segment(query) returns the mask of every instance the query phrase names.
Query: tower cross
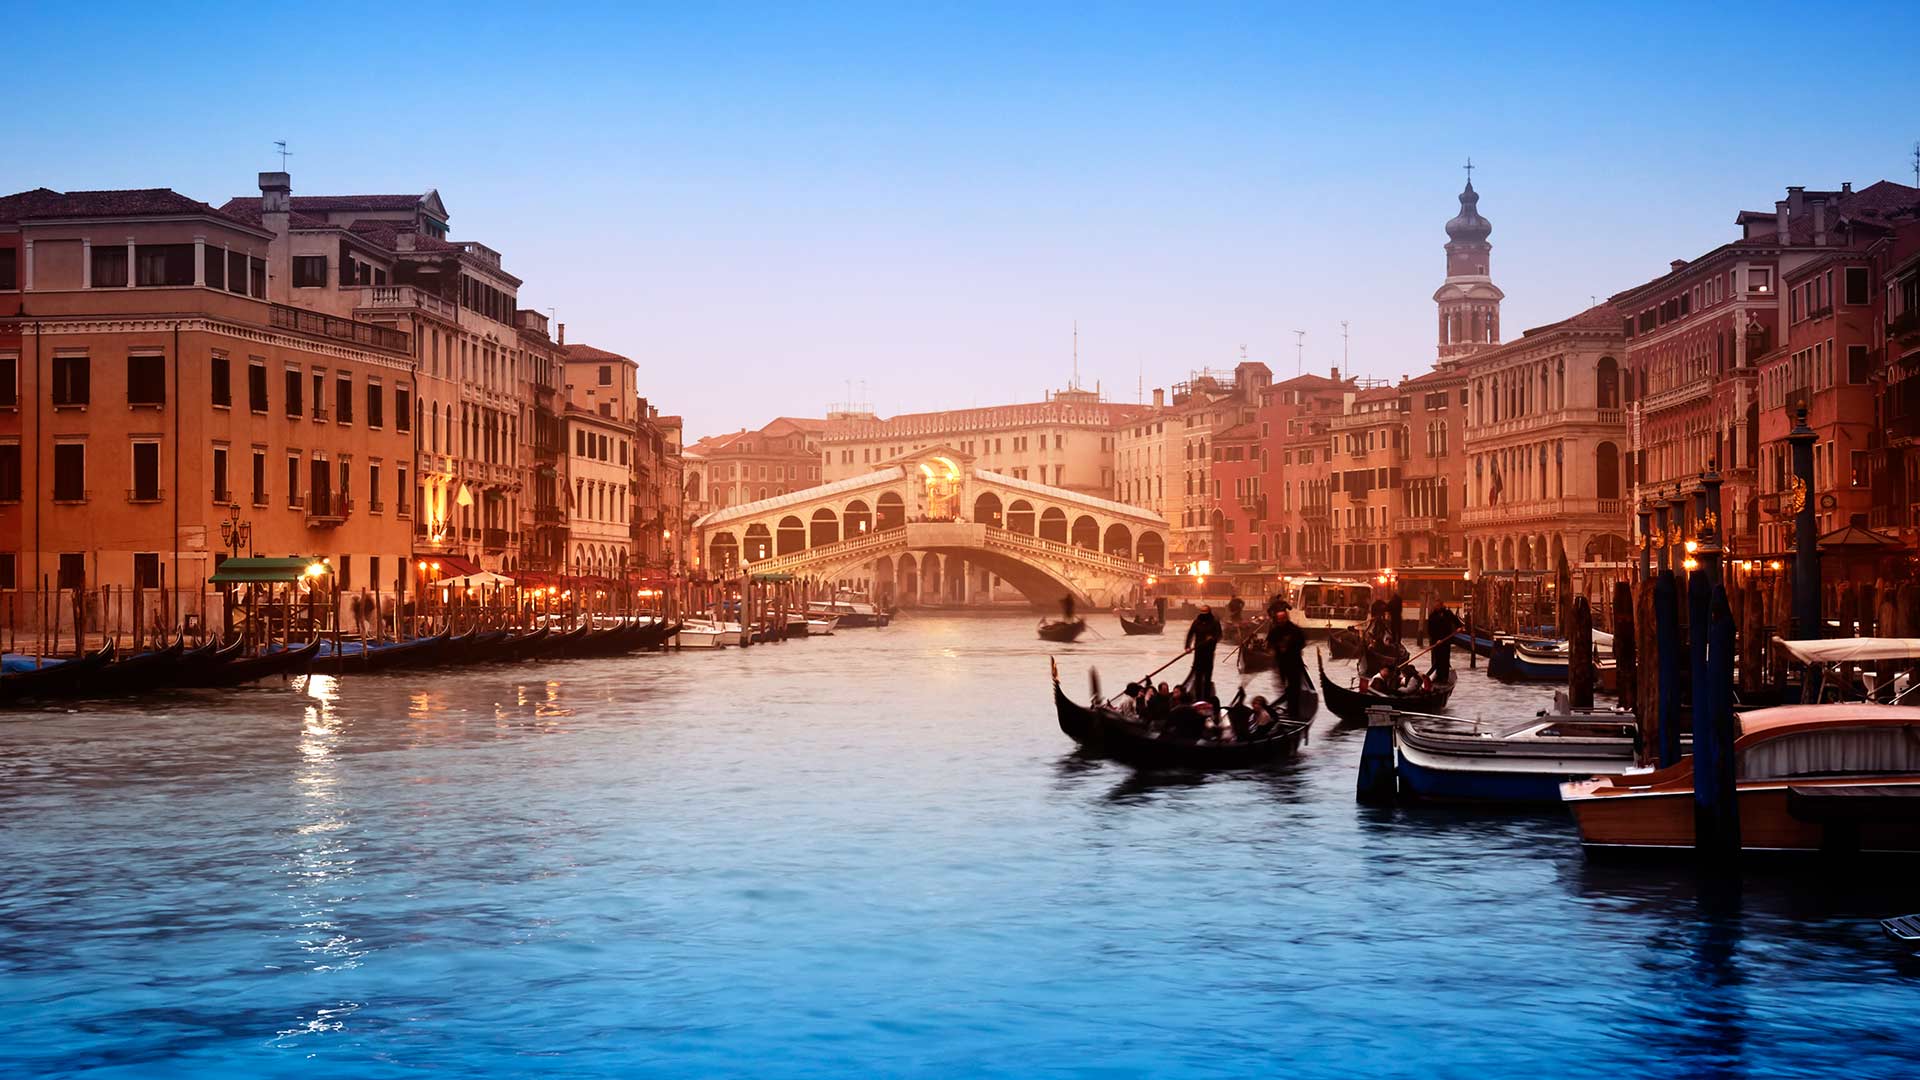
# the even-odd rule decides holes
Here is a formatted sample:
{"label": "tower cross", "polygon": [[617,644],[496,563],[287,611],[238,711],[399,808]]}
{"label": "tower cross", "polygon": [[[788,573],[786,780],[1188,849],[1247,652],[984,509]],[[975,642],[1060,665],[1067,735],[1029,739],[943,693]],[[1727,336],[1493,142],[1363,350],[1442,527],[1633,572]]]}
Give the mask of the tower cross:
{"label": "tower cross", "polygon": [[1464,167],[1467,174],[1467,179],[1469,186],[1471,182],[1471,174],[1474,168],[1471,158],[1469,156]]}

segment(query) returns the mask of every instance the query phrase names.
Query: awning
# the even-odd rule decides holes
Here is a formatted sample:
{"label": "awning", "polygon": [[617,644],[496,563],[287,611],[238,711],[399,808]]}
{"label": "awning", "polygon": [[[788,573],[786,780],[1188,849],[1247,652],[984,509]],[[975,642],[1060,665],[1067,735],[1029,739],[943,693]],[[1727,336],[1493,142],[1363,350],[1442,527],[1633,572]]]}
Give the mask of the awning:
{"label": "awning", "polygon": [[308,566],[315,562],[314,558],[270,557],[231,557],[224,560],[209,579],[210,583],[255,583],[294,582],[303,577]]}
{"label": "awning", "polygon": [[497,588],[517,585],[515,579],[501,574],[485,571],[449,578],[439,579],[435,584],[460,588],[477,588],[482,587]]}
{"label": "awning", "polygon": [[785,583],[794,580],[794,576],[790,573],[755,573],[751,575],[753,581],[765,583]]}
{"label": "awning", "polygon": [[1920,638],[1843,638],[1808,640],[1788,640],[1776,638],[1776,643],[1796,659],[1806,663],[1837,663],[1873,660],[1897,660],[1920,659]]}
{"label": "awning", "polygon": [[428,552],[415,554],[413,558],[416,568],[420,562],[440,563],[439,574],[444,577],[471,575],[481,571],[481,567],[470,560],[458,555]]}

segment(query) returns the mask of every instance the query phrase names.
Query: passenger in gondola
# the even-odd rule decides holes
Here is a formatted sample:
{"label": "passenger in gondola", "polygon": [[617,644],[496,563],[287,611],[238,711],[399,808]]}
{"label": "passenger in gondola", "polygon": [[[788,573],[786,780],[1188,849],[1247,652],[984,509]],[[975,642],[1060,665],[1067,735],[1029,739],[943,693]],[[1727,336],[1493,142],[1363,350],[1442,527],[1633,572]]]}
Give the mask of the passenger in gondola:
{"label": "passenger in gondola", "polygon": [[1243,621],[1243,614],[1246,606],[1244,599],[1236,593],[1231,596],[1227,605],[1228,625],[1237,626]]}
{"label": "passenger in gondola", "polygon": [[1434,608],[1427,618],[1426,627],[1428,639],[1431,644],[1433,661],[1430,668],[1432,681],[1437,684],[1445,682],[1451,673],[1450,658],[1451,643],[1454,635],[1463,625],[1460,619],[1446,604],[1444,600],[1436,600]]}
{"label": "passenger in gondola", "polygon": [[1185,646],[1192,651],[1194,657],[1187,684],[1193,697],[1197,699],[1212,698],[1214,693],[1212,676],[1215,649],[1223,634],[1221,625],[1209,606],[1203,604],[1199,613],[1191,623],[1185,641]]}
{"label": "passenger in gondola", "polygon": [[1074,596],[1070,593],[1063,596],[1060,601],[1064,621],[1071,622],[1075,619],[1075,601]]}
{"label": "passenger in gondola", "polygon": [[1289,716],[1299,716],[1301,694],[1305,686],[1306,674],[1303,658],[1305,634],[1290,616],[1290,602],[1276,596],[1267,609],[1271,620],[1267,633],[1267,645],[1273,657],[1276,673],[1282,684],[1282,697]]}
{"label": "passenger in gondola", "polygon": [[1129,720],[1137,720],[1139,715],[1138,698],[1140,687],[1135,683],[1128,683],[1121,694],[1112,701],[1110,705],[1114,712]]}

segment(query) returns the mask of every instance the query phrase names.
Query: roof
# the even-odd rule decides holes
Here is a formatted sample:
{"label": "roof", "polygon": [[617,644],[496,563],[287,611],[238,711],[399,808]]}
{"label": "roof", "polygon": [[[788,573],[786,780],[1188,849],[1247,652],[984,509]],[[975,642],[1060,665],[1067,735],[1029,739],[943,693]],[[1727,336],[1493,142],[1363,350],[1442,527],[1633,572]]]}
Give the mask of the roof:
{"label": "roof", "polygon": [[1850,524],[1819,537],[1817,543],[1820,549],[1851,547],[1874,548],[1878,547],[1899,548],[1905,546],[1897,539],[1864,527]]}
{"label": "roof", "polygon": [[255,583],[292,582],[301,578],[313,560],[309,558],[287,557],[237,557],[224,559],[216,571],[208,580],[212,583]]}
{"label": "roof", "polygon": [[739,504],[710,512],[695,522],[695,528],[702,529],[732,521],[757,517],[784,505],[812,502],[827,497],[891,483],[902,479],[907,474],[904,466],[889,466],[838,481],[807,488],[768,498]]}
{"label": "roof", "polygon": [[583,344],[568,344],[561,347],[568,361],[590,362],[611,360],[630,364],[635,363],[628,357],[592,346]]}
{"label": "roof", "polygon": [[167,188],[59,192],[45,187],[0,197],[0,222],[123,217],[206,216],[258,228],[258,224],[229,214]]}
{"label": "roof", "polygon": [[1258,422],[1248,422],[1231,426],[1213,434],[1211,440],[1217,444],[1224,441],[1231,442],[1247,439],[1256,440],[1260,437]]}
{"label": "roof", "polygon": [[363,194],[357,195],[291,196],[291,207],[297,211],[333,212],[337,210],[412,211],[427,201],[428,194]]}
{"label": "roof", "polygon": [[1590,330],[1621,331],[1624,314],[1608,299],[1566,319],[1525,330],[1522,338],[1557,331]]}
{"label": "roof", "polygon": [[1150,524],[1157,528],[1171,528],[1166,519],[1141,508],[1061,488],[1021,479],[989,470],[975,469],[972,475],[977,479],[983,479],[1013,489],[1026,491],[1064,502],[1074,503],[1101,510],[1112,515]]}
{"label": "roof", "polygon": [[1861,724],[1920,725],[1920,706],[1891,706],[1865,702],[1851,702],[1807,705],[1792,705],[1753,710],[1738,714],[1737,718],[1742,742],[1749,736],[1781,733],[1794,729],[1804,729],[1837,724]]}
{"label": "roof", "polygon": [[1804,663],[1832,663],[1874,660],[1901,660],[1920,659],[1920,638],[1847,638],[1804,640],[1790,640],[1775,638],[1775,642],[1785,651]]}
{"label": "roof", "polygon": [[1438,383],[1460,381],[1464,381],[1466,377],[1464,372],[1456,368],[1436,368],[1420,376],[1403,381],[1400,385],[1402,389],[1415,389]]}

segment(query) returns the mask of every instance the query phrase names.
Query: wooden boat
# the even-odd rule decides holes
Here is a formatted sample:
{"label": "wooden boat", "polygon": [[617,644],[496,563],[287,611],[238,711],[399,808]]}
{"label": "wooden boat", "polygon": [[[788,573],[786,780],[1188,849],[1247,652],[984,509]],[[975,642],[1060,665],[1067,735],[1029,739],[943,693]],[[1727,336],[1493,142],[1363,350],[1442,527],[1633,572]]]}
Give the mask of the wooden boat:
{"label": "wooden boat", "polygon": [[548,658],[565,656],[572,643],[586,636],[592,629],[590,625],[584,624],[565,630],[554,630],[539,642],[528,646],[525,655],[530,658]]}
{"label": "wooden boat", "polygon": [[1237,648],[1237,668],[1243,673],[1256,673],[1272,670],[1276,663],[1264,636],[1257,633],[1250,633]]}
{"label": "wooden boat", "polygon": [[1321,694],[1328,708],[1343,720],[1353,723],[1365,723],[1368,708],[1381,707],[1403,711],[1437,713],[1444,709],[1458,681],[1458,670],[1450,671],[1446,682],[1430,691],[1387,695],[1342,686],[1329,679],[1324,668],[1324,661],[1317,657]]}
{"label": "wooden boat", "polygon": [[1365,655],[1365,636],[1357,629],[1348,627],[1333,630],[1329,634],[1329,652],[1334,659],[1359,659]]}
{"label": "wooden boat", "polygon": [[76,695],[87,697],[107,697],[145,693],[170,683],[174,668],[184,651],[184,637],[163,647],[132,654],[113,660],[88,676],[76,689]]}
{"label": "wooden boat", "polygon": [[337,649],[331,641],[321,640],[313,662],[313,669],[330,674],[391,671],[432,666],[451,656],[457,656],[476,636],[473,631],[456,638],[445,634],[385,643],[372,643],[342,640]]}
{"label": "wooden boat", "polygon": [[890,622],[891,614],[866,601],[836,600],[817,602],[809,606],[807,613],[810,617],[819,618],[830,616],[839,616],[838,628],[845,629],[886,627]]}
{"label": "wooden boat", "polygon": [[1157,618],[1131,619],[1124,615],[1119,615],[1118,620],[1125,635],[1162,635],[1165,628],[1165,622]]}
{"label": "wooden boat", "polygon": [[547,627],[540,627],[535,629],[514,634],[501,644],[496,659],[501,662],[514,662],[526,659],[535,653],[552,631]]}
{"label": "wooden boat", "polygon": [[1441,801],[1558,803],[1562,783],[1633,768],[1639,740],[1637,718],[1629,711],[1591,709],[1564,713],[1542,712],[1530,718],[1504,724],[1402,711],[1395,713],[1393,731],[1399,794],[1405,797]]}
{"label": "wooden boat", "polygon": [[79,691],[86,680],[110,663],[114,654],[113,646],[105,645],[101,649],[81,657],[61,660],[48,659],[40,668],[0,674],[0,703],[23,699],[71,696]]}
{"label": "wooden boat", "polygon": [[[1920,852],[1920,707],[1851,702],[1820,705],[1795,705],[1738,713],[1734,746],[1737,811],[1742,848],[1748,851],[1815,851]],[[1690,755],[1668,768],[1565,783],[1560,791],[1579,828],[1582,843],[1591,848],[1691,849],[1695,829],[1694,759]]]}
{"label": "wooden boat", "polygon": [[199,648],[184,651],[171,670],[166,685],[174,687],[199,687],[211,673],[240,656],[245,644],[244,636],[236,635],[232,640],[224,643],[212,638]]}
{"label": "wooden boat", "polygon": [[296,648],[276,647],[260,655],[250,656],[236,655],[226,663],[209,671],[192,685],[203,688],[233,687],[275,675],[304,673],[310,668],[321,647],[321,641],[315,640]]}
{"label": "wooden boat", "polygon": [[1453,642],[1456,646],[1469,649],[1483,657],[1490,657],[1496,644],[1496,639],[1489,635],[1470,635],[1463,629],[1456,632],[1453,636]]}
{"label": "wooden boat", "polygon": [[839,623],[839,616],[835,615],[820,617],[810,615],[807,619],[808,627],[807,637],[831,636],[837,628]]}
{"label": "wooden boat", "polygon": [[1043,621],[1038,628],[1038,634],[1041,639],[1052,642],[1067,643],[1075,641],[1087,628],[1084,620],[1077,618],[1069,620],[1061,620]]}
{"label": "wooden boat", "polygon": [[670,640],[676,648],[717,649],[740,642],[741,629],[735,624],[726,624],[695,620],[690,620],[680,625]]}
{"label": "wooden boat", "polygon": [[1254,767],[1272,763],[1296,755],[1310,724],[1309,720],[1281,725],[1274,735],[1245,742],[1226,743],[1189,740],[1162,736],[1106,710],[1095,710],[1069,700],[1055,680],[1053,690],[1057,720],[1061,730],[1087,751],[1142,768],[1221,769]]}
{"label": "wooden boat", "polygon": [[1523,649],[1514,639],[1502,638],[1497,640],[1490,656],[1487,669],[1490,677],[1505,682],[1566,682],[1568,678],[1568,660],[1563,656],[1556,657],[1539,651]]}

